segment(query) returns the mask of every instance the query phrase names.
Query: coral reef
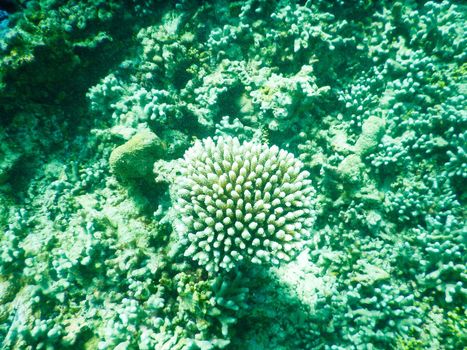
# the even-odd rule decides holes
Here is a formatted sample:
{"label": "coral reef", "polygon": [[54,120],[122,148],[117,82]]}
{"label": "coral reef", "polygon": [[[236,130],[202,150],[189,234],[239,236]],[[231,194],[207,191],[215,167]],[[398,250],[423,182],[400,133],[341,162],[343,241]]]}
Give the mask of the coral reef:
{"label": "coral reef", "polygon": [[[273,0],[215,1],[18,0],[0,2],[0,349],[157,349],[170,350],[441,349],[454,350],[466,348],[467,262],[465,224],[467,161],[467,72],[466,5],[460,1]],[[235,237],[228,249],[229,207],[239,205],[240,224],[253,231],[231,230]],[[245,220],[256,215],[260,222],[268,193],[272,204],[264,218],[275,228]],[[225,197],[214,198],[214,181],[221,182]],[[254,193],[243,186],[249,177],[259,184]],[[252,171],[251,163],[262,158],[263,169]],[[256,250],[256,243],[272,249]]]}

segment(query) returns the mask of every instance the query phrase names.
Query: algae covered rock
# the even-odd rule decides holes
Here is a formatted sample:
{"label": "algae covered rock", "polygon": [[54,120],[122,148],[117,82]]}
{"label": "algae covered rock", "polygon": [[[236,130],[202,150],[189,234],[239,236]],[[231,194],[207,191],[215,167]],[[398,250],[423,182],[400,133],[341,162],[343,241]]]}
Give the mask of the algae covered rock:
{"label": "algae covered rock", "polygon": [[362,132],[355,145],[355,152],[360,155],[364,155],[374,150],[378,144],[384,132],[384,120],[378,117],[372,116],[365,120],[362,126]]}
{"label": "algae covered rock", "polygon": [[136,133],[132,138],[122,145],[114,149],[110,156],[109,162],[112,172],[118,177],[124,179],[132,179],[141,178],[151,174],[154,162],[162,157],[165,151],[165,146],[161,139],[155,134],[147,130]]}
{"label": "algae covered rock", "polygon": [[350,183],[356,183],[360,181],[362,177],[362,170],[364,166],[361,159],[358,155],[352,154],[345,158],[338,166],[337,170],[342,179]]}

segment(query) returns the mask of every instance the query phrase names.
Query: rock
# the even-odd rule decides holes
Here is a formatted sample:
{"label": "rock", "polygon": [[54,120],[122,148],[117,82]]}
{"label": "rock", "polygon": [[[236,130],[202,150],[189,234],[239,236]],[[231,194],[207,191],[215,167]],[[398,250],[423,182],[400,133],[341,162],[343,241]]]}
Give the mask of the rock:
{"label": "rock", "polygon": [[360,156],[352,154],[343,159],[337,169],[340,177],[346,181],[350,183],[356,183],[362,180],[362,172],[364,165],[361,160]]}
{"label": "rock", "polygon": [[165,145],[159,137],[150,131],[146,130],[137,133],[132,138],[122,145],[114,149],[111,154],[109,161],[112,172],[119,178],[128,179],[142,178],[151,174],[154,162],[162,157],[165,153]]}
{"label": "rock", "polygon": [[353,151],[353,147],[348,143],[348,138],[346,132],[343,130],[334,130],[334,135],[331,140],[331,144],[334,150],[339,153],[344,154],[348,154]]}
{"label": "rock", "polygon": [[355,153],[361,155],[365,155],[367,154],[376,148],[384,132],[384,128],[385,124],[383,119],[374,116],[370,116],[367,120],[365,120],[362,126],[362,132],[355,145]]}
{"label": "rock", "polygon": [[10,281],[3,280],[5,281],[0,280],[0,305],[9,302],[14,299],[15,294],[17,290],[16,289]]}

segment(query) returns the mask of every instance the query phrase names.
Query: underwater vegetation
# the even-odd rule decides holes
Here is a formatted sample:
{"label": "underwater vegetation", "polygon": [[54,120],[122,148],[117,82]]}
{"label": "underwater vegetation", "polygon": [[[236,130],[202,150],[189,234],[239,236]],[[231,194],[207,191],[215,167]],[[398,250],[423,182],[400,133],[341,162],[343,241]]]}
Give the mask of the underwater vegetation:
{"label": "underwater vegetation", "polygon": [[466,227],[467,147],[467,6],[463,1],[278,0],[214,1],[101,0],[21,0],[0,2],[0,350],[47,349],[273,350],[348,349],[467,349],[467,231]]}

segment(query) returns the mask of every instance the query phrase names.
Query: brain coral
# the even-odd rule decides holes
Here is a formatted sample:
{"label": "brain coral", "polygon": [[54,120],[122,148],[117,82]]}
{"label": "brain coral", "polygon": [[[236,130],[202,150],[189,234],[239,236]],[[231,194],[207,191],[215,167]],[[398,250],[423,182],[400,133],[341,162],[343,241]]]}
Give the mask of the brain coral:
{"label": "brain coral", "polygon": [[254,263],[287,261],[304,244],[304,238],[308,237],[314,218],[314,212],[312,208],[314,190],[308,177],[308,172],[302,170],[302,163],[290,153],[275,146],[260,145],[250,142],[240,143],[237,138],[221,138],[215,142],[210,138],[203,141],[198,141],[185,153],[178,193],[177,207],[181,215],[179,229],[188,240],[189,246],[185,254],[206,268],[207,272],[228,271],[241,261],[250,261]]}

